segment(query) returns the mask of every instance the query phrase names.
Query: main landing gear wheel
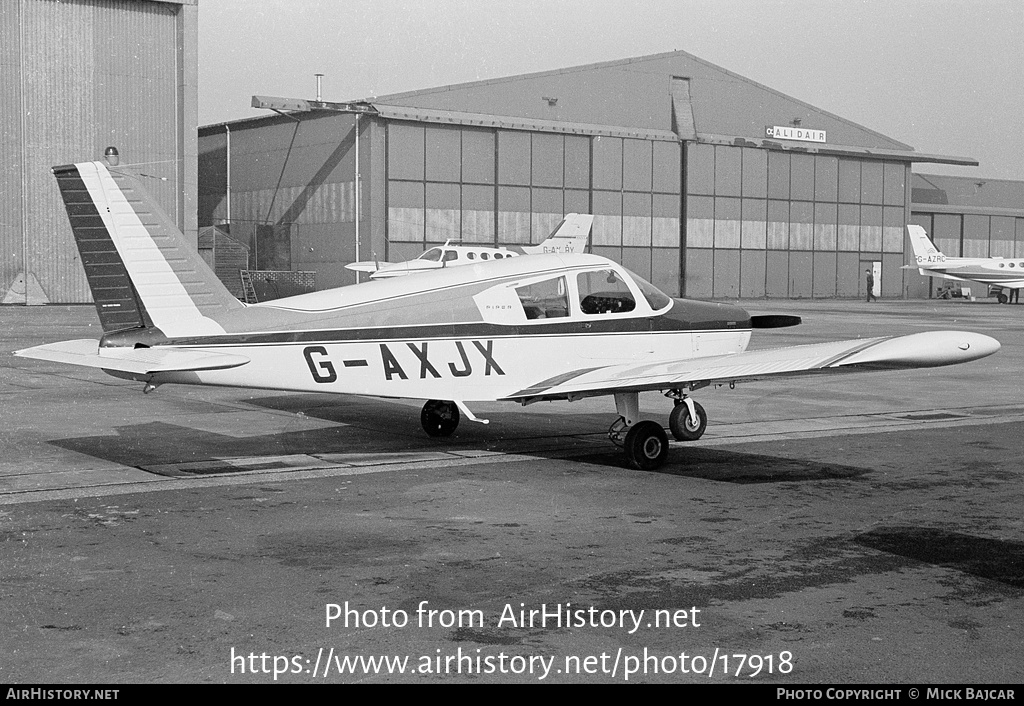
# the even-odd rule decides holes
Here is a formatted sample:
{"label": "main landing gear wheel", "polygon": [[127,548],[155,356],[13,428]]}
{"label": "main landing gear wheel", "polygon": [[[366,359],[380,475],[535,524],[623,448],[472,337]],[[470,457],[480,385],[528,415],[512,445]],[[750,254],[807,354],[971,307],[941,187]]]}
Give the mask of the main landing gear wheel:
{"label": "main landing gear wheel", "polygon": [[459,409],[455,403],[450,401],[428,400],[424,405],[421,412],[421,425],[428,435],[435,437],[446,437],[451,435],[459,425],[460,417]]}
{"label": "main landing gear wheel", "polygon": [[694,441],[700,438],[705,432],[708,420],[705,410],[698,402],[692,402],[697,418],[693,418],[685,401],[679,399],[669,415],[669,426],[674,438],[679,441]]}
{"label": "main landing gear wheel", "polygon": [[654,470],[663,465],[667,458],[669,447],[668,437],[659,423],[652,421],[640,421],[631,427],[626,435],[624,442],[624,449],[627,456],[632,465],[641,470]]}
{"label": "main landing gear wheel", "polygon": [[997,299],[1000,304],[1006,304],[1008,301],[1008,296],[1004,293],[1001,292],[997,295]]}

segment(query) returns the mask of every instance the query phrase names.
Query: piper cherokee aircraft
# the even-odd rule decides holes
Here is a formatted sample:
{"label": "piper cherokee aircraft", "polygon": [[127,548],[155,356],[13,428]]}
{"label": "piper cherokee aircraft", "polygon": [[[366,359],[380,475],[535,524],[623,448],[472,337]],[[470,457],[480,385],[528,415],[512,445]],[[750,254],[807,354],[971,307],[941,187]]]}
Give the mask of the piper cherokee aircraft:
{"label": "piper cherokee aircraft", "polygon": [[[921,275],[960,281],[973,281],[1000,288],[1017,289],[1024,288],[1024,258],[1018,259],[998,257],[982,258],[970,258],[950,257],[945,255],[937,249],[922,227],[917,225],[908,225],[907,228],[916,259],[917,267]],[[997,301],[1005,304],[1008,300],[1007,295],[1000,290]],[[916,265],[905,265],[903,269],[913,269]]]}
{"label": "piper cherokee aircraft", "polygon": [[612,261],[589,254],[548,254],[506,259],[299,295],[247,306],[231,295],[132,176],[97,161],[54,168],[104,333],[101,340],[72,340],[19,350],[16,355],[102,369],[115,377],[140,381],[147,392],[167,383],[214,385],[425,400],[420,421],[429,436],[452,435],[462,415],[481,423],[468,406],[483,401],[537,402],[613,395],[618,416],[608,433],[636,468],[656,469],[666,461],[670,442],[660,422],[640,419],[638,393],[657,389],[676,402],[668,421],[676,439],[698,439],[706,429],[707,413],[687,394],[704,386],[773,377],[938,366],[978,359],[998,351],[999,343],[986,335],[954,331],[928,332],[745,352],[753,329],[797,325],[799,316],[751,315],[738,306],[672,298]]}
{"label": "piper cherokee aircraft", "polygon": [[585,251],[593,219],[593,215],[569,213],[546,239],[537,246],[520,246],[515,250],[503,247],[495,248],[480,246],[451,245],[449,240],[442,246],[429,249],[413,260],[395,263],[368,261],[357,262],[346,265],[346,269],[358,272],[369,272],[371,279],[380,279],[407,275],[446,267],[470,264],[519,256],[521,254],[560,253],[581,253]]}

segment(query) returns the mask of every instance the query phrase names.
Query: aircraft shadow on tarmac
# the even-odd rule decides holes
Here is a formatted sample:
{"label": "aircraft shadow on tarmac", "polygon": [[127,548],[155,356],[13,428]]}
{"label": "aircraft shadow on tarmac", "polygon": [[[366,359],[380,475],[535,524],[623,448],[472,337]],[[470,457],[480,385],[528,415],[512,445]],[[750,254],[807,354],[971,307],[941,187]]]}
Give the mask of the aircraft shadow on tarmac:
{"label": "aircraft shadow on tarmac", "polygon": [[[871,469],[851,466],[763,455],[741,453],[704,447],[690,447],[676,446],[670,451],[668,461],[657,472],[662,474],[740,484],[774,483],[839,479],[851,479],[870,473]],[[628,463],[620,454],[610,453],[594,455],[579,459],[603,465],[629,468]]]}
{"label": "aircraft shadow on tarmac", "polygon": [[[431,439],[421,432],[418,407],[378,400],[320,395],[288,395],[248,399],[246,405],[292,414],[266,418],[280,427],[271,433],[253,433],[238,421],[238,435],[158,421],[116,427],[117,434],[52,440],[56,446],[104,460],[165,475],[201,475],[238,472],[255,468],[213,463],[202,468],[164,471],[159,467],[229,459],[294,455],[359,454],[389,456],[406,453],[439,453],[483,449],[492,452],[529,455],[544,458],[563,458],[636,472],[616,449],[607,444],[606,429],[612,415],[502,412],[489,415],[495,422],[487,426],[465,422],[450,439]],[[870,469],[850,466],[681,445],[674,445],[667,462],[658,473],[740,484],[851,479],[870,473]],[[275,464],[271,458],[259,470],[288,469],[288,463]],[[310,427],[308,419],[330,422],[329,426]]]}
{"label": "aircraft shadow on tarmac", "polygon": [[[404,437],[397,439],[389,430],[342,425],[250,436],[232,436],[164,422],[149,422],[117,427],[118,434],[51,440],[55,446],[126,466],[153,471],[152,467],[235,458],[302,454],[311,455],[366,453],[437,452],[466,450],[481,445]],[[870,469],[834,464],[703,448],[677,446],[671,450],[668,461],[658,472],[663,474],[741,484],[850,479],[870,473]],[[542,458],[561,458],[636,472],[621,455],[612,450],[593,453],[591,443],[573,448],[571,439],[548,448],[530,449],[530,440],[493,438],[487,445],[491,451],[526,454]],[[238,472],[246,469],[224,465],[195,471],[185,475]],[[264,471],[274,469],[272,464],[261,466]]]}
{"label": "aircraft shadow on tarmac", "polygon": [[212,459],[296,454],[352,452],[354,446],[361,448],[379,442],[379,433],[344,426],[283,432],[265,435],[236,437],[163,422],[150,422],[142,424],[116,427],[117,435],[103,435],[52,440],[51,443],[62,448],[131,467],[144,467],[153,465],[198,462]]}
{"label": "aircraft shadow on tarmac", "polygon": [[948,568],[977,577],[993,581],[1015,589],[1018,595],[1024,588],[1024,543],[968,535],[939,528],[898,526],[876,528],[853,539],[859,545],[933,565]]}

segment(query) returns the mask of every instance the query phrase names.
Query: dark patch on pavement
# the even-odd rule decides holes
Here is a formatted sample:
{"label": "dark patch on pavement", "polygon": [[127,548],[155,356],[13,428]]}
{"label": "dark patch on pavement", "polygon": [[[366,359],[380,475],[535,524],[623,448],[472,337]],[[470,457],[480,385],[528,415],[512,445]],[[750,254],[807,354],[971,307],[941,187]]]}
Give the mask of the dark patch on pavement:
{"label": "dark patch on pavement", "polygon": [[917,421],[936,421],[962,418],[968,415],[945,412],[933,412],[929,413],[914,413],[894,415],[902,419]]}
{"label": "dark patch on pavement", "polygon": [[354,564],[370,560],[376,563],[385,563],[420,556],[420,543],[414,540],[401,538],[396,539],[377,533],[334,530],[325,531],[285,532],[261,539],[258,554],[279,562],[282,566],[319,571],[348,568]]}
{"label": "dark patch on pavement", "polygon": [[523,637],[515,635],[513,631],[507,629],[485,628],[476,629],[470,628],[459,628],[450,633],[449,640],[453,642],[471,642],[494,645],[519,645],[523,643]]}
{"label": "dark patch on pavement", "polygon": [[679,570],[706,572],[707,566],[668,565],[663,569],[614,571],[592,575],[580,584],[597,595],[604,608],[657,608],[675,604],[689,604],[703,606],[714,603],[773,598],[813,588],[848,583],[863,575],[877,575],[906,568],[910,563],[905,557],[864,553],[860,547],[844,538],[825,537],[812,540],[771,561],[740,568],[726,568],[714,579],[697,582],[676,579]]}
{"label": "dark patch on pavement", "polygon": [[855,542],[863,546],[926,563],[956,570],[968,574],[1000,583],[1015,589],[1024,589],[1024,543],[968,535],[939,528],[915,527],[890,527],[875,529],[856,538]]}

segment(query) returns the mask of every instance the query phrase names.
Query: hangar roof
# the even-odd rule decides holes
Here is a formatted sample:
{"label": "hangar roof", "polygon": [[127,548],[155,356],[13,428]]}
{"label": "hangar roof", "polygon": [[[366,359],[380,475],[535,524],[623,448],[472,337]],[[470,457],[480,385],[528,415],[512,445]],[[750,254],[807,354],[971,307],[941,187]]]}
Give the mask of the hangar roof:
{"label": "hangar roof", "polygon": [[[979,163],[973,158],[918,153],[910,146],[681,51],[667,53],[386,95],[365,100],[381,118],[516,129],[671,140],[685,139],[711,143],[762,147],[778,150],[913,162],[930,162],[975,166]],[[808,130],[825,131],[827,142],[790,141],[766,136],[766,127],[799,125]]]}
{"label": "hangar roof", "polygon": [[[590,126],[603,125],[663,134],[678,129],[679,96],[673,80],[686,79],[686,98],[695,134],[688,137],[699,141],[736,144],[739,137],[753,145],[810,152],[851,153],[899,160],[977,165],[976,159],[919,154],[910,146],[729,71],[683,51],[672,52],[548,71],[385,95],[370,100],[376,105],[506,117],[510,119]],[[791,125],[795,120],[806,129],[826,130],[828,144],[794,143],[766,140],[766,126]]]}
{"label": "hangar roof", "polygon": [[912,208],[916,210],[963,213],[982,212],[986,214],[1024,216],[1024,181],[1020,181],[939,175],[920,174],[914,173],[912,181]]}

